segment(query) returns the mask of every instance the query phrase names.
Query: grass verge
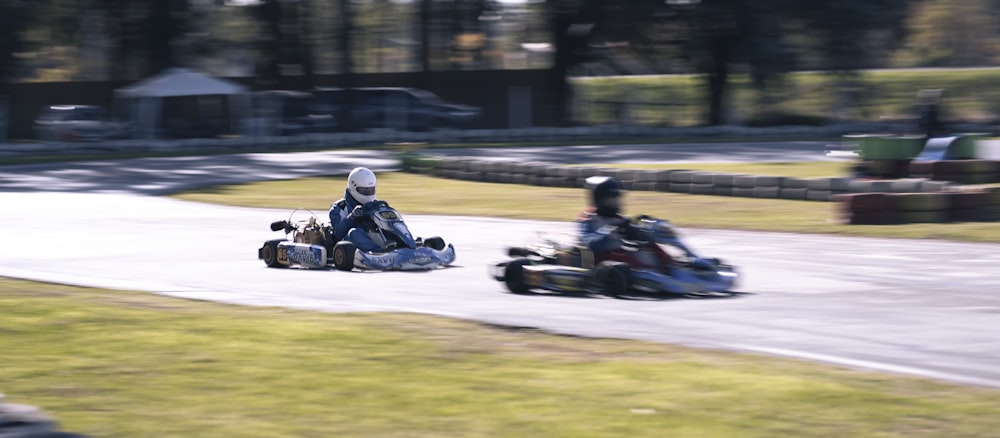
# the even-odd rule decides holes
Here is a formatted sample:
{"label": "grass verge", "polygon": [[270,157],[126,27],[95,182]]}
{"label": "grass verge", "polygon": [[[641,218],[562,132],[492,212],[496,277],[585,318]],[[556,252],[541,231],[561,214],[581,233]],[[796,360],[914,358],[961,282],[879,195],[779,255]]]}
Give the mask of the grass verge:
{"label": "grass verge", "polygon": [[[625,198],[625,211],[631,215],[645,214],[670,219],[676,226],[804,233],[816,233],[874,237],[946,239],[961,241],[1000,242],[1000,222],[976,222],[882,226],[846,225],[837,220],[835,203],[696,195],[638,191],[630,191]],[[443,179],[422,175],[402,173],[379,174],[379,195],[405,214],[463,215],[563,221],[571,221],[586,203],[583,189],[555,188],[510,184],[494,184]],[[338,176],[211,187],[178,194],[174,197],[187,200],[241,206],[288,209],[307,208],[317,212],[325,212],[331,203],[343,195],[344,177]],[[786,163],[786,172],[805,172],[810,170],[789,170],[795,167]]]}
{"label": "grass verge", "polygon": [[869,373],[786,359],[677,347],[645,342],[567,337],[414,314],[329,314],[274,308],[245,307],[170,298],[151,294],[36,283],[0,278],[0,351],[4,351],[0,382],[11,402],[35,405],[59,420],[61,428],[95,437],[301,437],[305,436],[632,437],[914,436],[987,437],[1000,428],[1000,391],[944,384],[915,378]]}

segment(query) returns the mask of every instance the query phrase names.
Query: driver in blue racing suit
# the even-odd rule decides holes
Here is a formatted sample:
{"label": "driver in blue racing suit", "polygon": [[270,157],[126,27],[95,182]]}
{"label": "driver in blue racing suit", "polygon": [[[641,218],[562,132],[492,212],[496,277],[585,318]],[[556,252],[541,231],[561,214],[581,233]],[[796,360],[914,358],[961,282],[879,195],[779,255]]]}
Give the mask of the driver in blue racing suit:
{"label": "driver in blue racing suit", "polygon": [[369,168],[359,167],[352,170],[348,176],[347,185],[343,198],[333,203],[330,208],[329,213],[330,222],[336,241],[345,240],[352,242],[360,251],[373,252],[381,250],[380,246],[373,241],[365,230],[365,225],[371,220],[365,210],[364,205],[376,200],[376,176]]}

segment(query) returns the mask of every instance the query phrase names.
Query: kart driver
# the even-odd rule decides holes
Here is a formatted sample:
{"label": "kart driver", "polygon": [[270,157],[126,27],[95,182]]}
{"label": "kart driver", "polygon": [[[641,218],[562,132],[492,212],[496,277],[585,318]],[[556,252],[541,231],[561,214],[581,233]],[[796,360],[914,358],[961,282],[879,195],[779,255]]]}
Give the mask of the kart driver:
{"label": "kart driver", "polygon": [[587,246],[594,254],[595,263],[609,259],[610,253],[622,247],[622,237],[632,240],[640,238],[641,230],[632,224],[630,218],[620,214],[622,189],[621,183],[615,178],[603,176],[594,176],[586,179],[584,187],[588,190],[589,206],[578,218],[580,236],[583,244]]}
{"label": "kart driver", "polygon": [[[590,207],[582,213],[578,219],[581,242],[592,251],[595,264],[607,260],[627,261],[627,258],[620,257],[623,240],[636,241],[647,241],[651,239],[647,231],[633,224],[630,218],[620,214],[622,191],[622,184],[615,178],[604,176],[592,176],[585,181],[585,187],[588,191]],[[694,254],[679,242],[673,243],[687,254]]]}
{"label": "kart driver", "polygon": [[359,250],[370,252],[377,251],[381,249],[369,236],[364,227],[366,221],[371,222],[363,205],[376,200],[376,176],[369,168],[359,167],[352,170],[348,176],[344,197],[331,205],[329,212],[330,223],[337,241],[346,239],[353,243]]}

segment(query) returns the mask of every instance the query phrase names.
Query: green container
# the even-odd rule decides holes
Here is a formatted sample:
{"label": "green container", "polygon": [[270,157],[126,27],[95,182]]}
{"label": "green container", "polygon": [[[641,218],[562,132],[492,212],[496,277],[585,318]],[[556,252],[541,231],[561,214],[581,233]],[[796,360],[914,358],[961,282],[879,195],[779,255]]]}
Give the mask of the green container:
{"label": "green container", "polygon": [[867,135],[856,137],[859,147],[859,153],[862,160],[911,160],[920,154],[925,146],[926,138],[923,136],[892,136]]}

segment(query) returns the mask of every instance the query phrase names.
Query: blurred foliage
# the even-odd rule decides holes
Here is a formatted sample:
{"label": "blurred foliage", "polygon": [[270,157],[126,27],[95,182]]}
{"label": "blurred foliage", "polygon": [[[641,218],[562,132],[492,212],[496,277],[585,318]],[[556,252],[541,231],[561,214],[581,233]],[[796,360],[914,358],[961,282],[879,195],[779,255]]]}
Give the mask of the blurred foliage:
{"label": "blurred foliage", "polygon": [[[813,123],[826,118],[869,118],[896,111],[920,88],[948,88],[948,103],[965,99],[957,88],[923,80],[888,85],[863,69],[941,66],[991,66],[1000,58],[1000,0],[967,0],[958,4],[944,0],[698,0],[446,0],[86,0],[5,1],[0,8],[0,62],[8,78],[19,81],[138,80],[173,65],[193,67],[221,77],[255,76],[258,89],[280,86],[285,78],[308,86],[313,74],[331,74],[544,68],[552,70],[550,89],[561,103],[557,120],[637,120],[644,124],[776,123],[791,116]],[[696,75],[682,79],[630,79],[606,90],[575,90],[567,80],[572,77],[666,73]],[[963,112],[981,117],[995,112],[989,94],[974,104],[962,101]],[[833,73],[804,77],[795,72],[813,70]],[[906,98],[896,97],[896,87],[905,88]]]}
{"label": "blurred foliage", "polygon": [[907,27],[910,33],[906,45],[894,55],[894,65],[906,67],[946,67],[995,65],[1000,59],[1000,0],[966,0],[959,2],[944,0],[925,0],[915,5],[908,18]]}
{"label": "blurred foliage", "polygon": [[[1000,69],[968,69],[946,70],[927,69],[922,70],[875,70],[858,72],[854,78],[853,105],[846,107],[840,103],[843,88],[833,84],[844,79],[834,74],[819,72],[798,72],[783,76],[780,94],[755,88],[748,74],[734,75],[731,79],[731,117],[739,123],[759,125],[812,125],[848,120],[904,119],[914,115],[918,90],[928,88],[940,88],[945,90],[940,104],[943,121],[995,123],[1000,110],[1000,92],[992,85],[1000,81]],[[575,117],[579,123],[591,125],[620,123],[653,126],[691,126],[701,123],[700,113],[706,92],[695,75],[668,75],[645,77],[578,78],[573,81],[576,94]]]}
{"label": "blurred foliage", "polygon": [[20,52],[24,49],[24,43],[21,34],[26,25],[25,21],[26,9],[23,5],[4,2],[0,2],[0,81],[10,76],[15,72],[16,54]]}
{"label": "blurred foliage", "polygon": [[[861,68],[992,65],[1000,55],[1000,0],[970,0],[956,3],[945,0],[826,0],[815,2],[784,0],[704,0],[693,2],[650,0],[560,0],[515,2],[490,0],[364,0],[345,3],[341,0],[166,0],[152,3],[139,0],[44,0],[32,2],[3,2],[0,11],[0,56],[18,54],[16,80],[68,80],[137,79],[159,71],[163,65],[176,64],[202,69],[221,76],[247,76],[272,67],[275,74],[342,73],[344,56],[350,56],[356,73],[424,70],[540,68],[551,66],[560,50],[568,50],[569,74],[701,73],[748,73],[759,88],[788,71],[807,69],[855,70]],[[343,38],[350,38],[347,53],[340,46]],[[343,11],[352,11],[347,24]]]}

